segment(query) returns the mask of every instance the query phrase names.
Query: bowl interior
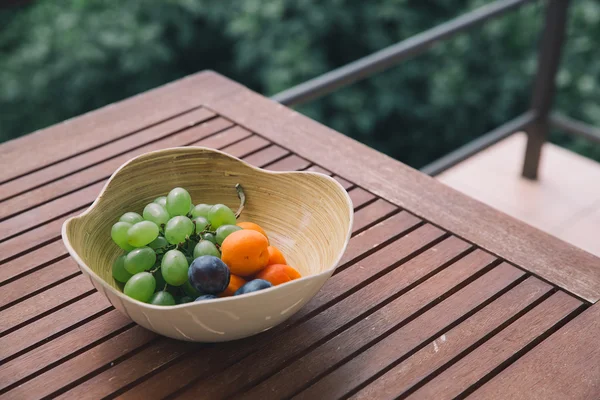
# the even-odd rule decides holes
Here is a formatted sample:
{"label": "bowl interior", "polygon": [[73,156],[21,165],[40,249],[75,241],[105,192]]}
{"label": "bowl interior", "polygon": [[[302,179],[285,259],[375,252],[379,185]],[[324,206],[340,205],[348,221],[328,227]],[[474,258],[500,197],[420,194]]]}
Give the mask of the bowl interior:
{"label": "bowl interior", "polygon": [[118,287],[111,274],[112,261],[123,252],[112,241],[110,235],[111,227],[124,212],[131,211],[141,213],[145,205],[153,201],[156,197],[165,195],[174,187],[185,187],[190,193],[194,204],[225,204],[235,211],[239,204],[234,184],[241,183],[246,195],[246,206],[239,220],[255,222],[262,226],[269,236],[271,243],[282,251],[289,264],[297,268],[303,276],[314,275],[335,267],[348,240],[352,221],[352,207],[349,197],[340,185],[332,179],[323,175],[311,173],[277,173],[260,170],[223,153],[204,148],[191,147],[161,150],[140,156],[123,165],[113,176],[93,205],[83,214],[68,221],[65,226],[66,241],[84,264],[111,286]]}

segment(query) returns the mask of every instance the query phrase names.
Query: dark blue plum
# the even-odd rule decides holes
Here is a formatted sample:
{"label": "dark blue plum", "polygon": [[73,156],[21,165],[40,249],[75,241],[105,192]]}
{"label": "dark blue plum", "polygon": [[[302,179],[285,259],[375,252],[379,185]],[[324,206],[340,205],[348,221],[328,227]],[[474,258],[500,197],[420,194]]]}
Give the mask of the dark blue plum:
{"label": "dark blue plum", "polygon": [[195,259],[190,266],[188,270],[188,276],[190,284],[199,291],[206,294],[217,294],[223,292],[229,284],[230,278],[230,271],[226,264],[217,257],[209,255],[205,255]]}
{"label": "dark blue plum", "polygon": [[213,299],[215,299],[218,297],[212,294],[205,294],[200,296],[195,299],[196,302],[201,301]]}
{"label": "dark blue plum", "polygon": [[271,283],[265,280],[261,279],[255,279],[248,282],[237,290],[234,294],[234,296],[241,295],[261,290],[266,289],[272,287]]}

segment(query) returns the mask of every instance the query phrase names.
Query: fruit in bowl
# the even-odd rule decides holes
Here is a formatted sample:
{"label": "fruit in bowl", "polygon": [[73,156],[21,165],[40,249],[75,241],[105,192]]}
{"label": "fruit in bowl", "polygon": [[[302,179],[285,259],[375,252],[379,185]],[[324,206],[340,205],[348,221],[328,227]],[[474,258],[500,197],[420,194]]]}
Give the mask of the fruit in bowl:
{"label": "fruit in bowl", "polygon": [[[113,278],[124,285],[123,292],[128,296],[139,301],[161,306],[169,306],[186,303],[190,295],[183,288],[192,286],[199,294],[194,301],[201,301],[250,293],[301,278],[301,274],[294,268],[286,264],[285,258],[280,250],[270,244],[265,230],[255,223],[243,222],[233,225],[242,213],[246,197],[240,184],[235,187],[241,202],[237,214],[224,204],[194,206],[189,192],[183,188],[174,188],[165,196],[161,196],[145,206],[142,215],[131,211],[124,213],[111,228],[111,239],[126,253],[115,259],[112,269]],[[237,282],[244,281],[234,289],[228,290],[232,276]],[[207,234],[214,235],[217,243],[205,239]]]}
{"label": "fruit in bowl", "polygon": [[[336,181],[325,175],[308,172],[273,172],[261,170],[225,153],[205,148],[191,147],[167,149],[141,155],[127,162],[113,174],[92,206],[82,214],[65,221],[62,231],[63,241],[82,271],[115,307],[139,324],[160,334],[182,340],[211,342],[237,339],[259,333],[280,323],[295,313],[315,295],[333,272],[343,253],[350,237],[353,215],[351,202],[347,193]],[[241,202],[235,187],[239,183],[247,196],[243,211],[236,219],[235,212]]]}

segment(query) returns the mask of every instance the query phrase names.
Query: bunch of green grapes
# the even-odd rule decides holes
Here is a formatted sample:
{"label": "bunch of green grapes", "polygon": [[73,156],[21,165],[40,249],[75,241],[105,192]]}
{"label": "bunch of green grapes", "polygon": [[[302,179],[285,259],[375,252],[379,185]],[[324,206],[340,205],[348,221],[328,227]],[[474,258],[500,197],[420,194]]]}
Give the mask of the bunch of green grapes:
{"label": "bunch of green grapes", "polygon": [[[167,196],[161,196],[145,206],[141,214],[134,212],[127,212],[112,226],[111,235],[113,240],[125,253],[115,260],[112,267],[113,278],[122,285],[123,291],[127,296],[146,303],[165,306],[179,304],[209,298],[207,294],[199,291],[189,280],[188,270],[193,260],[203,256],[221,257],[220,246],[227,236],[241,228],[235,225],[237,216],[230,208],[222,204],[211,205],[207,204],[193,205],[189,191],[179,187],[171,190]],[[238,215],[243,208],[245,198],[238,184],[238,194],[242,202]],[[223,286],[223,277],[215,276],[220,282],[213,282],[214,287]]]}

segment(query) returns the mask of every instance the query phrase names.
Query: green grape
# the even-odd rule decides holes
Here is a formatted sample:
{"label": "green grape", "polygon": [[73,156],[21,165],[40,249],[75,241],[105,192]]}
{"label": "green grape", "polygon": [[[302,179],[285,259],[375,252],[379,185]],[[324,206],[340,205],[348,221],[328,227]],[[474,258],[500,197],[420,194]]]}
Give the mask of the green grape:
{"label": "green grape", "polygon": [[190,280],[186,280],[186,281],[181,287],[184,293],[188,296],[194,299],[201,295],[202,293],[193,287],[189,281]]}
{"label": "green grape", "polygon": [[112,275],[115,280],[122,283],[126,283],[132,276],[125,268],[124,264],[126,255],[120,255],[114,262],[112,268]]}
{"label": "green grape", "polygon": [[212,205],[203,204],[199,204],[195,206],[191,212],[191,214],[192,218],[201,217],[208,218],[208,214],[210,210],[212,207]]}
{"label": "green grape", "polygon": [[182,304],[189,303],[194,301],[194,298],[191,297],[186,295],[187,296],[183,296],[176,299],[177,304]]}
{"label": "green grape", "polygon": [[204,233],[206,234],[202,234],[202,239],[206,240],[215,244],[217,243],[215,235],[211,233]]}
{"label": "green grape", "polygon": [[143,218],[148,221],[155,223],[159,227],[162,225],[167,223],[170,218],[169,213],[163,207],[158,204],[154,203],[150,203],[144,208],[143,213]]}
{"label": "green grape", "polygon": [[228,207],[222,204],[215,204],[210,210],[208,215],[208,219],[213,229],[215,229],[223,225],[236,225],[236,219],[235,215],[232,210]]}
{"label": "green grape", "polygon": [[149,303],[155,305],[166,306],[175,305],[176,303],[174,298],[171,293],[164,291],[160,291],[153,294],[149,301]]}
{"label": "green grape", "polygon": [[234,225],[223,225],[216,229],[216,239],[218,244],[221,245],[227,236],[234,232],[242,229],[241,227]]}
{"label": "green grape", "polygon": [[191,216],[191,214],[192,210],[196,207],[194,206],[196,205],[192,204],[191,203],[190,208],[187,213],[186,215]]}
{"label": "green grape", "polygon": [[210,255],[221,258],[220,252],[212,242],[206,240],[202,240],[196,245],[194,249],[193,254],[194,259],[204,255]]}
{"label": "green grape", "polygon": [[156,282],[153,276],[148,272],[141,272],[132,276],[125,285],[123,292],[128,296],[142,302],[148,302],[153,295],[156,286]]}
{"label": "green grape", "polygon": [[193,234],[194,230],[194,225],[190,219],[184,216],[177,216],[170,219],[167,223],[164,230],[165,236],[168,242],[172,244],[176,244],[184,242],[189,235]]}
{"label": "green grape", "polygon": [[121,248],[126,251],[131,251],[134,247],[128,243],[128,231],[133,225],[130,223],[121,221],[114,224],[111,229],[111,236],[114,242]]}
{"label": "green grape", "polygon": [[179,286],[185,283],[188,278],[188,270],[189,264],[184,254],[177,250],[171,250],[164,254],[161,264],[161,270],[164,280],[170,285]]}
{"label": "green grape", "polygon": [[119,221],[126,222],[127,222],[133,225],[134,224],[143,221],[143,219],[138,213],[132,212],[127,212],[120,217]]}
{"label": "green grape", "polygon": [[166,209],[167,196],[161,196],[153,200],[153,204],[154,203],[161,205],[164,208]]}
{"label": "green grape", "polygon": [[157,226],[155,223],[148,221],[143,221],[137,223],[130,227],[127,232],[128,238],[128,243],[132,246],[136,247],[140,247],[145,246],[153,241],[158,237],[159,231]]}
{"label": "green grape", "polygon": [[142,247],[133,250],[126,255],[124,262],[124,267],[131,275],[150,269],[155,264],[156,260],[156,254],[152,248],[148,247]]}
{"label": "green grape", "polygon": [[196,233],[200,233],[205,230],[208,226],[209,224],[208,220],[204,217],[199,216],[201,217],[197,217],[192,220],[195,224],[195,231]]}
{"label": "green grape", "polygon": [[185,215],[190,211],[191,203],[191,198],[188,192],[184,189],[179,187],[171,190],[167,197],[166,204],[166,208],[171,217],[177,216],[181,216]]}
{"label": "green grape", "polygon": [[159,235],[155,240],[148,244],[148,248],[149,247],[155,250],[166,247],[170,244],[168,242],[163,236]]}

